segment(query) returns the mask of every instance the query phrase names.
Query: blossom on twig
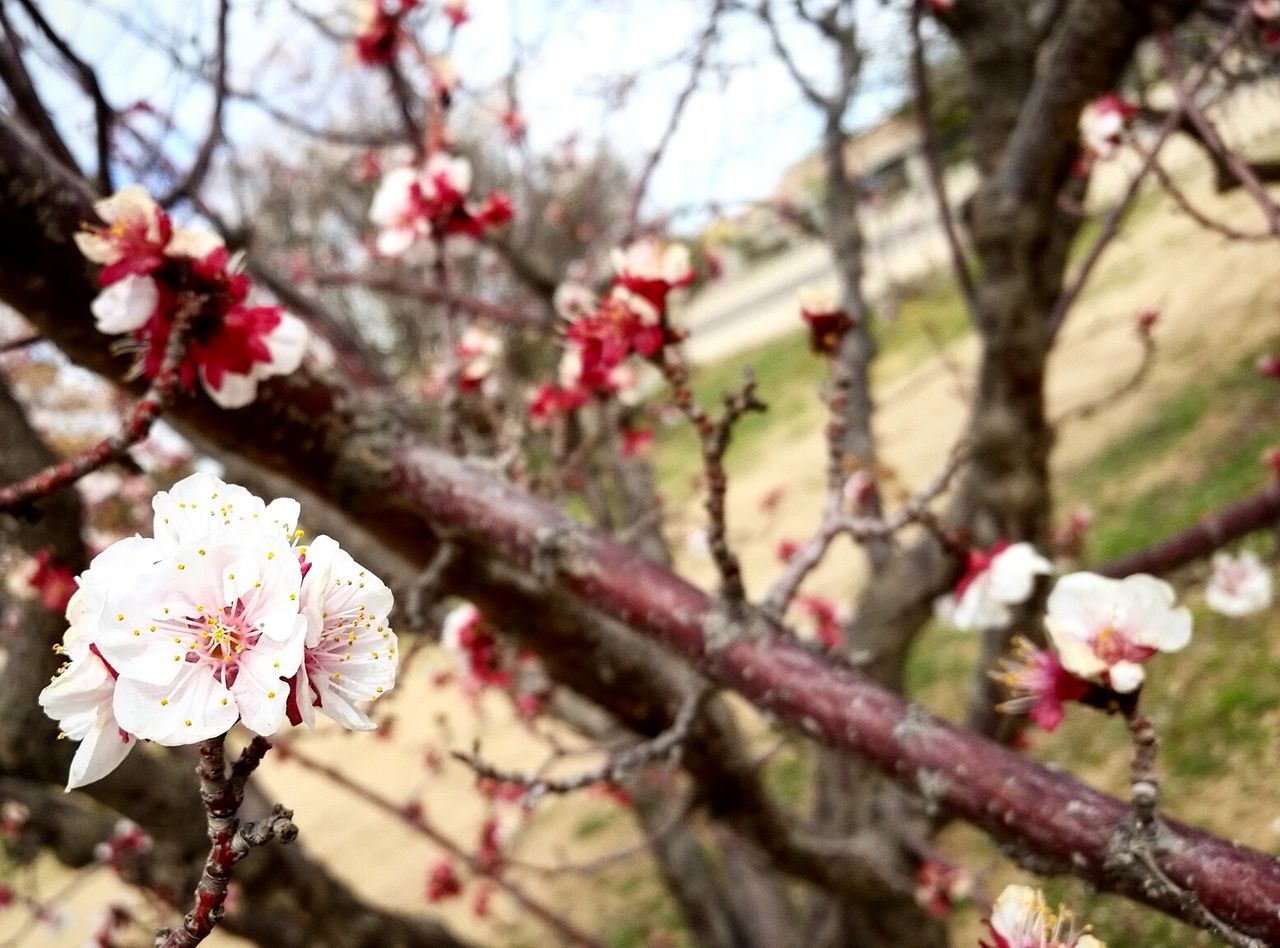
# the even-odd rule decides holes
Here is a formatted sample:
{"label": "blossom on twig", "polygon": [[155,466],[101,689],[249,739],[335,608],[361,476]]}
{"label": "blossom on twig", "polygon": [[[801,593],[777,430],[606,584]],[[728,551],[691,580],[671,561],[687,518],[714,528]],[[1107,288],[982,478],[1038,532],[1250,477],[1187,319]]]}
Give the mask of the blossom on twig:
{"label": "blossom on twig", "polygon": [[140,370],[150,380],[159,375],[177,315],[185,305],[196,308],[179,369],[180,383],[190,390],[198,377],[209,397],[223,408],[239,408],[255,400],[259,381],[297,370],[308,344],[304,323],[277,306],[248,306],[249,278],[237,271],[221,239],[209,231],[177,228],[141,187],[133,184],[94,205],[105,226],[87,225],[74,239],[87,260],[102,265],[98,281],[103,288],[91,306],[98,330],[109,335],[129,333],[141,351]]}
{"label": "blossom on twig", "polygon": [[1047,602],[1046,629],[1064,668],[1080,678],[1097,681],[1120,693],[1134,692],[1144,681],[1143,664],[1158,652],[1176,652],[1189,644],[1192,628],[1191,613],[1184,607],[1176,607],[1174,589],[1164,581],[1140,574],[1117,580],[1081,571],[1063,577],[1057,582]]}
{"label": "blossom on twig", "polygon": [[[386,625],[391,593],[327,538],[321,537],[302,556],[291,546],[300,507],[288,498],[267,504],[246,490],[207,474],[195,474],[154,498],[154,537],[130,537],[111,545],[94,559],[67,607],[68,629],[60,648],[71,660],[40,696],[41,705],[80,746],[71,765],[69,789],[100,779],[116,767],[139,738],[167,745],[192,744],[225,734],[238,721],[258,735],[272,735],[285,723],[288,705],[316,706],[349,728],[372,727],[353,702],[375,698],[392,687],[396,665],[394,637]],[[311,694],[300,701],[292,692],[311,683]]]}
{"label": "blossom on twig", "polygon": [[1261,611],[1269,607],[1272,601],[1272,574],[1255,553],[1246,550],[1235,556],[1225,552],[1216,553],[1213,558],[1213,571],[1205,591],[1205,601],[1211,610],[1230,617],[1241,617]]}

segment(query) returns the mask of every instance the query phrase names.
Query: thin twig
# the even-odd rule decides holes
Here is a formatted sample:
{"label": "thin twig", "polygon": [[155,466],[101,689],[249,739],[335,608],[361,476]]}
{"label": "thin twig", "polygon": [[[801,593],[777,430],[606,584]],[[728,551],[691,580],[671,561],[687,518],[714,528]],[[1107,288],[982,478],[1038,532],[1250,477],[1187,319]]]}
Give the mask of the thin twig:
{"label": "thin twig", "polygon": [[1273,200],[1247,163],[1226,146],[1207,116],[1194,99],[1195,89],[1187,89],[1184,76],[1179,66],[1171,30],[1162,30],[1157,43],[1168,79],[1177,97],[1178,107],[1197,130],[1205,146],[1236,178],[1254,199],[1266,218],[1272,235],[1280,235],[1280,207]]}
{"label": "thin twig", "polygon": [[840,535],[847,534],[857,541],[888,538],[910,524],[922,522],[927,514],[929,504],[945,490],[968,456],[967,448],[962,445],[955,449],[941,471],[922,489],[888,517],[865,517],[843,514],[838,495],[835,503],[828,503],[827,511],[818,530],[790,559],[765,598],[762,610],[779,621],[786,612],[804,580],[820,563],[831,543]]}
{"label": "thin twig", "polygon": [[689,67],[689,75],[685,85],[676,98],[666,126],[656,145],[647,158],[638,176],[631,197],[627,217],[624,244],[636,236],[640,210],[647,192],[650,180],[675,133],[688,103],[699,84],[716,37],[719,18],[726,6],[728,0],[715,0],[706,26],[699,37],[697,45]]}
{"label": "thin twig", "polygon": [[33,0],[18,0],[31,20],[77,75],[80,86],[93,102],[95,117],[95,141],[98,173],[96,184],[101,193],[106,194],[113,190],[110,162],[110,152],[113,126],[117,116],[105,97],[94,69],[74,52],[69,45],[52,27]]}
{"label": "thin twig", "polygon": [[298,832],[291,811],[276,803],[267,819],[241,824],[238,814],[244,798],[245,782],[271,746],[264,738],[255,738],[228,771],[225,755],[225,734],[199,743],[200,764],[196,767],[201,783],[201,797],[206,809],[210,852],[195,891],[195,903],[177,930],[158,933],[156,941],[157,948],[192,948],[204,941],[222,919],[233,867],[252,849],[277,839],[286,844],[296,839]]}
{"label": "thin twig", "polygon": [[43,336],[36,334],[0,343],[0,354],[6,354],[22,350],[30,347],[44,340]]}
{"label": "thin twig", "polygon": [[1104,223],[1101,231],[1079,266],[1076,276],[1059,294],[1047,323],[1050,338],[1058,332],[1068,312],[1080,295],[1104,252],[1119,231],[1120,225],[1136,199],[1144,180],[1155,164],[1161,149],[1170,136],[1182,124],[1187,106],[1211,76],[1214,67],[1237,39],[1252,16],[1249,5],[1241,4],[1232,26],[1222,37],[1204,64],[1198,78],[1184,89],[1184,93],[1176,107],[1170,111],[1158,129],[1154,141],[1121,199],[1112,209]]}
{"label": "thin twig", "polygon": [[569,921],[526,894],[520,886],[508,880],[493,867],[473,857],[427,821],[425,814],[419,809],[407,809],[372,789],[355,781],[337,769],[299,751],[293,746],[288,746],[288,759],[310,771],[326,778],[332,783],[397,819],[459,860],[474,874],[485,877],[508,894],[523,908],[566,940],[562,943],[578,945],[584,948],[602,948],[601,943],[579,930]]}
{"label": "thin twig", "polygon": [[674,346],[665,346],[655,362],[672,389],[676,405],[693,426],[700,442],[706,490],[705,506],[708,517],[708,540],[711,553],[721,578],[721,594],[730,605],[741,604],[746,599],[739,561],[727,542],[726,501],[728,482],[724,467],[724,456],[730,442],[733,426],[747,412],[765,412],[766,406],[756,398],[754,373],[747,368],[740,390],[723,394],[724,411],[715,421],[696,402],[690,389],[688,367]]}
{"label": "thin twig", "polygon": [[197,191],[207,175],[212,163],[213,156],[224,135],[223,122],[225,101],[227,97],[229,0],[220,0],[217,22],[215,62],[213,85],[213,105],[208,131],[188,171],[178,183],[158,201],[161,206],[168,207]]}
{"label": "thin twig", "polygon": [[1059,426],[1073,421],[1089,419],[1103,410],[1111,407],[1139,389],[1155,364],[1157,349],[1153,334],[1148,330],[1140,328],[1138,335],[1142,348],[1141,358],[1133,373],[1112,391],[1067,410],[1052,424]]}
{"label": "thin twig", "polygon": [[453,751],[451,756],[472,768],[479,776],[525,788],[524,804],[531,807],[545,795],[571,793],[600,783],[617,783],[623,774],[677,753],[688,738],[700,710],[714,690],[705,686],[688,696],[668,728],[654,737],[613,753],[603,765],[567,778],[555,779],[502,770],[486,762],[475,753]]}
{"label": "thin twig", "polygon": [[145,393],[130,409],[119,432],[107,438],[73,458],[63,461],[20,481],[0,489],[0,511],[10,510],[46,496],[119,458],[132,446],[144,439],[159,416],[168,406],[180,385],[180,368],[185,352],[188,331],[200,304],[194,300],[179,308],[174,318],[161,367]]}

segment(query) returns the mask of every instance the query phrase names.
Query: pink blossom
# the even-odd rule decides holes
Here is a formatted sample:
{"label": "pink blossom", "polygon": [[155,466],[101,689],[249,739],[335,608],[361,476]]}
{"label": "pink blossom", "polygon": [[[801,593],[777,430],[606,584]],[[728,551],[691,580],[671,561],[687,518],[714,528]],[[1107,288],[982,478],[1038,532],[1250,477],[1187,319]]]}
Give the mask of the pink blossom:
{"label": "pink blossom", "polygon": [[354,46],[357,57],[365,66],[376,66],[387,65],[394,61],[402,38],[402,18],[418,5],[419,0],[400,0],[392,10],[381,0],[363,0],[360,6],[360,18],[354,42]]}
{"label": "pink blossom", "polygon": [[992,675],[1007,688],[1013,697],[998,707],[1005,713],[1026,714],[1040,727],[1047,732],[1054,731],[1064,718],[1063,703],[1079,700],[1089,691],[1091,685],[1065,670],[1056,654],[1048,650],[1039,649],[1023,636],[1014,641],[1014,657],[1003,660],[1001,670]]}
{"label": "pink blossom", "polygon": [[442,10],[452,27],[456,28],[464,24],[470,19],[469,0],[445,0]]}
{"label": "pink blossom", "polygon": [[834,603],[827,598],[815,595],[799,596],[795,604],[812,620],[814,631],[820,641],[828,648],[836,648],[843,642],[842,620]]}
{"label": "pink blossom", "polygon": [[622,431],[622,444],[621,453],[624,458],[631,458],[643,456],[649,453],[654,441],[654,433],[652,429],[639,429],[627,428]]}
{"label": "pink blossom", "polygon": [[997,899],[987,922],[993,942],[980,942],[981,948],[1106,948],[1105,944],[1088,933],[1088,927],[1078,930],[1070,913],[1064,909],[1055,914],[1048,906],[1041,892],[1026,886],[1008,885]]}
{"label": "pink blossom", "polygon": [[1259,373],[1267,377],[1274,378],[1280,378],[1280,354],[1264,354],[1258,358],[1257,366]]}
{"label": "pink blossom", "polygon": [[463,603],[449,612],[444,621],[441,638],[441,645],[455,657],[464,685],[473,689],[488,687],[505,687],[512,682],[512,674],[503,667],[496,639],[477,608],[472,603]]}
{"label": "pink blossom", "polygon": [[459,896],[462,891],[462,884],[458,877],[452,859],[442,858],[433,864],[429,872],[426,890],[427,903],[434,904]]}

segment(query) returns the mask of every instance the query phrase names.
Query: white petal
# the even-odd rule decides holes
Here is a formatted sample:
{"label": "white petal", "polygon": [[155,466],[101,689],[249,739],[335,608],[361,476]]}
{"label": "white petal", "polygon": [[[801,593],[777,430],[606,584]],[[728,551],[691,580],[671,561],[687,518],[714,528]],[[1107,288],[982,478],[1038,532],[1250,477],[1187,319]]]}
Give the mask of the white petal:
{"label": "white petal", "polygon": [[1035,550],[1030,543],[1015,543],[995,556],[989,567],[991,578],[990,595],[1001,602],[1012,605],[1027,601],[1033,592],[1037,575],[1049,575],[1053,569],[1052,564]]}
{"label": "white petal", "polygon": [[1137,689],[1142,683],[1145,677],[1142,665],[1134,662],[1121,661],[1110,667],[1108,674],[1110,685],[1114,690],[1123,693],[1129,693]]}
{"label": "white petal", "polygon": [[417,239],[417,230],[412,227],[393,227],[380,230],[375,241],[377,252],[383,257],[398,257],[406,253],[413,245]]}
{"label": "white petal", "polygon": [[271,354],[271,363],[256,363],[254,371],[265,372],[261,377],[288,374],[296,370],[301,363],[307,347],[309,334],[305,324],[299,318],[288,313],[283,313],[279,324],[264,340]]}
{"label": "white petal", "polygon": [[236,409],[245,407],[256,399],[258,380],[256,376],[229,372],[223,372],[220,386],[215,389],[209,381],[202,366],[200,373],[202,386],[211,400],[220,407],[226,409]]}
{"label": "white petal", "polygon": [[201,260],[224,245],[222,238],[209,229],[197,229],[175,228],[169,242],[164,249],[167,256],[174,257],[187,257],[192,259]]}
{"label": "white petal", "polygon": [[239,715],[235,702],[228,690],[207,668],[188,666],[174,684],[167,686],[150,685],[121,678],[117,683],[114,704],[115,715],[121,727],[139,738],[170,746],[191,744],[226,733],[233,726]]}
{"label": "white petal", "polygon": [[299,615],[297,619],[297,633],[289,643],[279,643],[264,637],[241,657],[238,676],[232,688],[243,724],[256,734],[267,736],[275,733],[284,722],[289,689],[286,679],[293,676],[301,663],[305,628]]}
{"label": "white petal", "polygon": [[108,707],[108,712],[100,717],[93,728],[81,742],[72,760],[66,789],[70,791],[101,779],[114,770],[125,758],[136,743],[133,737],[122,732]]}
{"label": "white petal", "polygon": [[117,334],[131,332],[143,326],[155,311],[159,300],[159,292],[156,282],[149,276],[129,275],[102,290],[91,304],[90,308],[95,320],[96,329],[105,334]]}
{"label": "white petal", "polygon": [[122,253],[115,243],[95,233],[87,231],[81,231],[74,234],[73,239],[77,247],[85,258],[94,264],[105,265],[114,263],[122,258]]}

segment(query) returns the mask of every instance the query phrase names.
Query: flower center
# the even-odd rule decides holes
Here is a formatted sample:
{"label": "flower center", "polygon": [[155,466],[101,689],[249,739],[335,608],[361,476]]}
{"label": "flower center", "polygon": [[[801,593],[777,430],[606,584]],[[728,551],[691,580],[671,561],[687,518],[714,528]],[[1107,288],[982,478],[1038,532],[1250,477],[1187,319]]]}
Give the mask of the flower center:
{"label": "flower center", "polygon": [[188,663],[209,665],[221,670],[220,675],[228,687],[233,683],[238,671],[238,658],[246,649],[253,647],[261,633],[246,620],[243,603],[238,600],[234,605],[225,607],[217,612],[189,618],[189,622],[197,629],[198,634],[192,638],[185,658]]}
{"label": "flower center", "polygon": [[1137,662],[1145,661],[1155,654],[1156,649],[1135,644],[1128,639],[1123,632],[1111,626],[1107,626],[1096,635],[1093,644],[1093,650],[1098,657],[1110,666],[1122,661]]}

